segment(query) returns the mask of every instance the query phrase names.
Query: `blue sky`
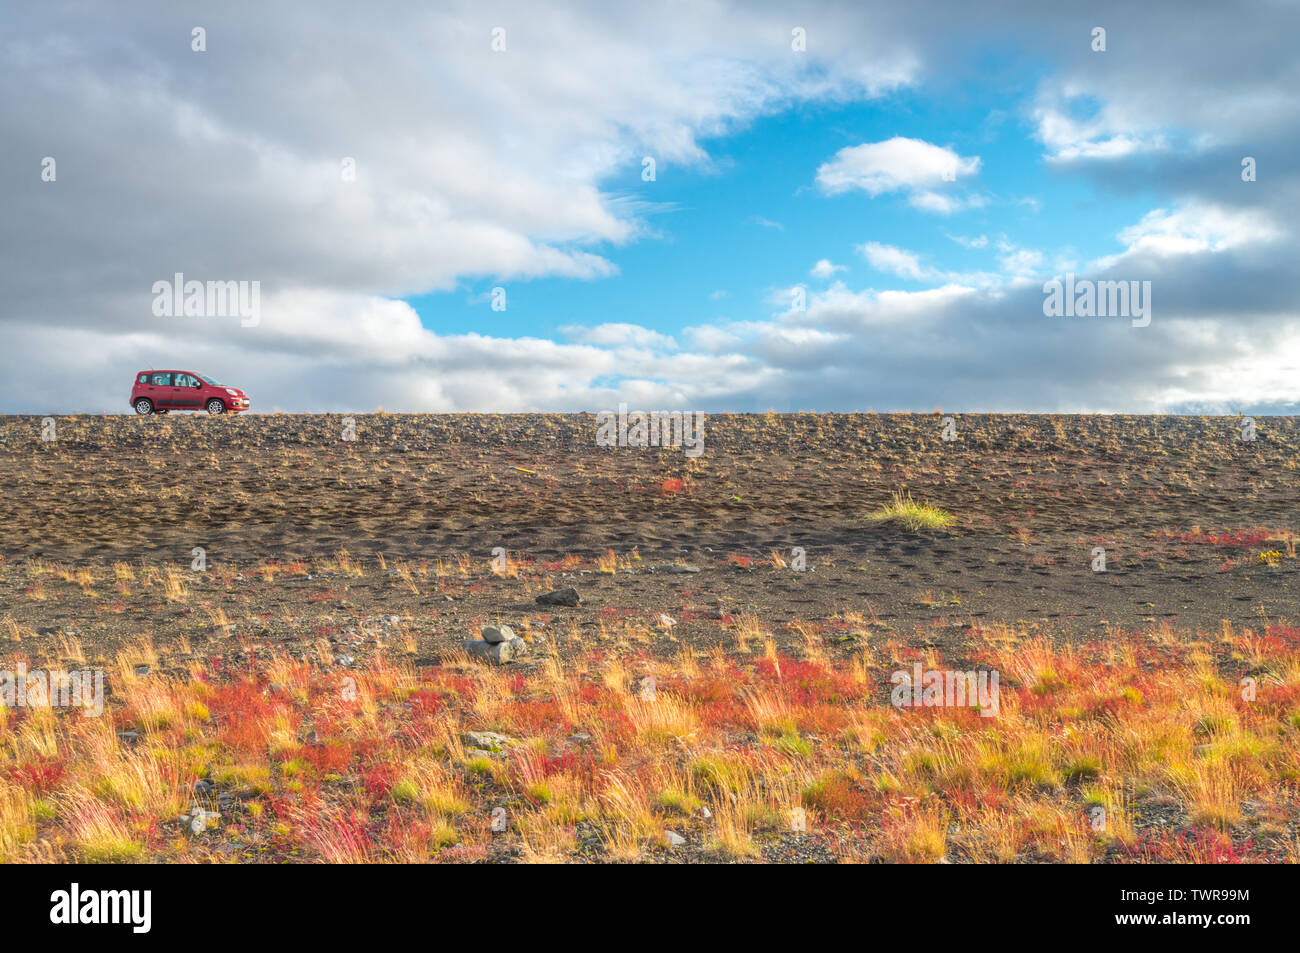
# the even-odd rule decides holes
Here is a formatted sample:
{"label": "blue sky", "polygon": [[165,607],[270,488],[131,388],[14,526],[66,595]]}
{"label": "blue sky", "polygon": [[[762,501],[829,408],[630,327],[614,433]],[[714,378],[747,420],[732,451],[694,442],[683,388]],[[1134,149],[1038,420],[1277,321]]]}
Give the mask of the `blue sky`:
{"label": "blue sky", "polygon": [[[1122,251],[1117,232],[1164,199],[1158,182],[1121,194],[1108,193],[1097,182],[1053,171],[1027,115],[1035,80],[1032,72],[997,88],[966,89],[961,97],[905,93],[867,104],[802,106],[759,118],[732,133],[700,141],[711,157],[708,165],[656,163],[656,181],[643,182],[641,160],[623,164],[599,184],[611,198],[633,200],[643,207],[648,236],[622,246],[603,245],[595,249],[618,265],[617,276],[590,281],[553,277],[513,283],[497,275],[468,278],[455,290],[407,298],[427,328],[445,334],[471,332],[563,338],[562,327],[627,321],[675,337],[685,328],[722,319],[757,320],[779,311],[770,300],[773,291],[801,284],[820,289],[833,279],[878,287],[922,288],[933,283],[876,270],[856,249],[868,240],[908,248],[934,267],[948,271],[999,271],[999,241],[1083,261]],[[815,186],[816,169],[845,147],[897,137],[923,140],[981,160],[981,170],[952,191],[980,196],[987,204],[937,216],[910,206],[906,195],[825,194]],[[829,280],[810,276],[810,268],[823,258],[840,267]],[[495,286],[507,288],[507,311],[492,312],[488,295]],[[977,240],[983,235],[983,247],[971,248],[953,239]]]}

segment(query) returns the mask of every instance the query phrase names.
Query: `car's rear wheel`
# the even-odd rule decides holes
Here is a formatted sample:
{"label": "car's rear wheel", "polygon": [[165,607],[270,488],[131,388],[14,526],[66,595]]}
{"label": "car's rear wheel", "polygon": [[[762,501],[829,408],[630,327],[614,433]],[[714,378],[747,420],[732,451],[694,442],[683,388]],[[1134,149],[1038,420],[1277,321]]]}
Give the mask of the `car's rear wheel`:
{"label": "car's rear wheel", "polygon": [[141,397],[133,405],[136,413],[139,415],[148,415],[152,413],[154,409],[153,403],[150,399]]}
{"label": "car's rear wheel", "polygon": [[206,409],[209,414],[216,415],[224,413],[226,409],[224,402],[217,398],[211,398],[206,404]]}

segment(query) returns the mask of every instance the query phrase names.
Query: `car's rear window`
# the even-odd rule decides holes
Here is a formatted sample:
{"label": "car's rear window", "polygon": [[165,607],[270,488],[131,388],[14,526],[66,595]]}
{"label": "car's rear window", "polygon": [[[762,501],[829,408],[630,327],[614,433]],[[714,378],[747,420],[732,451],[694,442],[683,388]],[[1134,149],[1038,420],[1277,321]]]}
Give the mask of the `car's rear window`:
{"label": "car's rear window", "polygon": [[149,376],[147,373],[143,373],[138,376],[138,383],[143,384],[148,383]]}

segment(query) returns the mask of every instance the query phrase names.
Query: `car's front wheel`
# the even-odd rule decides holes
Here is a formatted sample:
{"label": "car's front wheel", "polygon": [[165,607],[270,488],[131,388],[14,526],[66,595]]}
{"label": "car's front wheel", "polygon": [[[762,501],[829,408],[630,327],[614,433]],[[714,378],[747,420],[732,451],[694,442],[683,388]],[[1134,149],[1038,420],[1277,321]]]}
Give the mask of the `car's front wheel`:
{"label": "car's front wheel", "polygon": [[209,414],[216,415],[224,413],[226,409],[224,402],[217,398],[211,398],[206,404],[206,409]]}
{"label": "car's front wheel", "polygon": [[139,415],[148,415],[152,413],[154,409],[153,403],[150,399],[141,397],[134,404],[135,412]]}

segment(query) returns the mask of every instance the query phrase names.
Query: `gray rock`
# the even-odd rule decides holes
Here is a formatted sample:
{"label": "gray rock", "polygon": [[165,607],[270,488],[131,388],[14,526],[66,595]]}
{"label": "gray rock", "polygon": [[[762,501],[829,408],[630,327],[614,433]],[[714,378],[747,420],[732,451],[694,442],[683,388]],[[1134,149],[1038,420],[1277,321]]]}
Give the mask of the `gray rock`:
{"label": "gray rock", "polygon": [[579,606],[581,602],[579,595],[576,589],[570,587],[546,593],[538,596],[536,602],[543,605],[549,605],[575,607]]}
{"label": "gray rock", "polygon": [[506,642],[516,637],[514,631],[508,626],[489,625],[482,628],[481,632],[481,636],[484,641],[494,644]]}
{"label": "gray rock", "polygon": [[664,830],[664,836],[665,840],[669,847],[674,848],[686,845],[686,839],[680,835],[670,830]]}
{"label": "gray rock", "polygon": [[700,567],[693,565],[689,565],[672,564],[658,567],[658,571],[676,574],[692,574],[700,572]]}
{"label": "gray rock", "polygon": [[489,643],[481,639],[471,639],[463,642],[464,649],[471,658],[476,658],[487,661],[500,661],[500,652],[501,644]]}
{"label": "gray rock", "polygon": [[488,731],[468,731],[461,734],[462,741],[471,746],[488,752],[497,751],[513,743],[514,739],[501,733]]}
{"label": "gray rock", "polygon": [[526,653],[527,645],[523,639],[516,636],[504,642],[493,643],[480,639],[468,640],[463,643],[465,649],[471,658],[476,658],[494,664],[507,664]]}
{"label": "gray rock", "polygon": [[190,832],[195,835],[203,833],[210,825],[215,826],[220,816],[218,812],[208,811],[200,807],[194,807],[191,812]]}

